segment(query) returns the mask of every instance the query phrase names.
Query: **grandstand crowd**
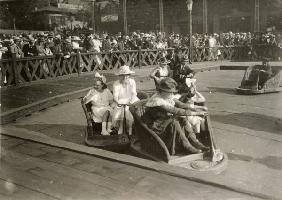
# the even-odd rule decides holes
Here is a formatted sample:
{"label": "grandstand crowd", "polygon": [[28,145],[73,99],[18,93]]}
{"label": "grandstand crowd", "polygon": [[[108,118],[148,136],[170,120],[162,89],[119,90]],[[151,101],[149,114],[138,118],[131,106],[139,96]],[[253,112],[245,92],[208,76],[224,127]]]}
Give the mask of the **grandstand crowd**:
{"label": "grandstand crowd", "polygon": [[[95,34],[85,33],[73,35],[74,34],[56,34],[53,32],[40,32],[36,33],[25,33],[14,35],[10,35],[0,34],[0,59],[10,58],[14,52],[17,58],[37,56],[60,55],[67,56],[78,51],[83,52],[106,52],[130,50],[147,49],[183,48],[188,48],[190,45],[190,40],[189,36],[174,33],[170,34],[149,32],[150,33],[133,32],[129,35],[123,35],[119,33],[115,35],[110,35],[105,33],[101,34]],[[281,52],[282,46],[282,36],[278,33],[249,33],[242,32],[238,33],[228,32],[229,33],[197,34],[192,34],[192,45],[197,48],[209,48],[227,46],[243,46],[247,47],[251,50],[255,45],[263,45],[276,48],[278,52]],[[280,55],[276,58],[280,60]]]}

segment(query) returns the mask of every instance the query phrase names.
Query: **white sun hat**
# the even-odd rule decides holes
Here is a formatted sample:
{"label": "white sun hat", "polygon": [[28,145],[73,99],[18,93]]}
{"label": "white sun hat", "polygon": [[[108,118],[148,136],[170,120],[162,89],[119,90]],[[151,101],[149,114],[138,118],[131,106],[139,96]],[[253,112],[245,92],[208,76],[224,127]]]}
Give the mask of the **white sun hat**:
{"label": "white sun hat", "polygon": [[135,72],[130,70],[129,66],[125,65],[124,65],[122,66],[121,66],[119,70],[116,74],[117,75],[125,75],[134,74]]}

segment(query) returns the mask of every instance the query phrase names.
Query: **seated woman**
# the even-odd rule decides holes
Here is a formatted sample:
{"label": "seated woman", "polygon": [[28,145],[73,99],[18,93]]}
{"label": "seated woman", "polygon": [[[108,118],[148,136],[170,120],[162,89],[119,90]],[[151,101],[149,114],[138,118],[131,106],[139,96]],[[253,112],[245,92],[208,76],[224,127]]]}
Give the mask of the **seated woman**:
{"label": "seated woman", "polygon": [[169,68],[168,64],[171,62],[167,60],[166,59],[165,57],[161,57],[158,61],[159,65],[160,66],[158,66],[151,72],[150,77],[154,79],[155,84],[156,88],[158,87],[159,83],[163,78],[168,77],[169,77]]}
{"label": "seated woman", "polygon": [[108,122],[106,121],[112,121],[109,119],[112,111],[113,111],[111,106],[110,106],[113,102],[113,96],[111,92],[107,87],[106,82],[106,78],[98,73],[96,73],[95,76],[93,89],[91,89],[83,99],[84,103],[86,104],[90,102],[91,102],[92,117],[95,124],[94,128],[98,131],[103,135],[109,135],[109,132],[111,132],[111,122],[106,123]]}
{"label": "seated woman", "polygon": [[171,155],[181,152],[192,153],[199,153],[202,151],[192,145],[189,141],[179,123],[179,116],[205,115],[207,113],[203,111],[195,112],[191,111],[187,105],[181,102],[175,98],[173,94],[176,92],[177,83],[171,78],[165,78],[160,81],[157,94],[155,94],[147,101],[144,116],[143,114],[142,119],[147,126],[157,134],[163,140],[167,147]]}
{"label": "seated woman", "polygon": [[[123,65],[125,66],[121,66],[119,71],[117,74],[119,78],[119,80],[115,81],[113,85],[113,96],[115,104],[113,114],[113,125],[117,130],[118,128],[118,134],[122,134],[123,132],[123,126],[124,112],[125,110],[126,123],[126,127],[129,135],[133,134],[132,133],[133,115],[130,113],[128,105],[133,103],[139,100],[137,96],[136,85],[136,83],[134,79],[130,78],[130,75],[135,73],[136,72],[129,70],[129,66]],[[125,106],[126,107],[120,106],[121,104]]]}

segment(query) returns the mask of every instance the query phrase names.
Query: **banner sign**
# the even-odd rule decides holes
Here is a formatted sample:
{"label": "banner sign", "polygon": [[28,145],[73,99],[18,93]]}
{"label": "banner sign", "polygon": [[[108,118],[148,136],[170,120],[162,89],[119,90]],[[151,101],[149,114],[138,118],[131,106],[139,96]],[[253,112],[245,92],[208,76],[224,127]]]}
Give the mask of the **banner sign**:
{"label": "banner sign", "polygon": [[83,9],[83,6],[82,5],[74,4],[70,4],[58,3],[58,8],[65,9],[70,9],[74,10]]}
{"label": "banner sign", "polygon": [[105,15],[101,16],[101,22],[113,22],[118,21],[118,15],[113,14],[111,15]]}

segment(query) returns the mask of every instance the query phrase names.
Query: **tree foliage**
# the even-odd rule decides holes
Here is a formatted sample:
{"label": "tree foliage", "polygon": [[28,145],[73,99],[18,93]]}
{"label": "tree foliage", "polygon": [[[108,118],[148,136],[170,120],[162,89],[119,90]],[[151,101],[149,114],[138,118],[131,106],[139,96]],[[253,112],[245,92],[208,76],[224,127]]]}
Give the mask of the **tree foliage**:
{"label": "tree foliage", "polygon": [[4,11],[3,16],[1,12],[1,17],[5,18],[9,21],[10,27],[12,27],[13,21],[14,18],[17,29],[28,29],[33,28],[33,24],[36,19],[35,20],[34,14],[35,8],[43,7],[48,5],[48,1],[44,0],[16,0],[16,1],[8,3],[4,3],[0,6],[5,8],[5,13]]}

